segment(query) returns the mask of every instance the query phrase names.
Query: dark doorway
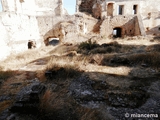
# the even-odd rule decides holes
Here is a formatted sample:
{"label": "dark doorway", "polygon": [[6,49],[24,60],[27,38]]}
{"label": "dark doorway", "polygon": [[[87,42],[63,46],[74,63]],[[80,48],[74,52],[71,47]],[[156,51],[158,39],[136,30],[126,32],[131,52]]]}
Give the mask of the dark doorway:
{"label": "dark doorway", "polygon": [[55,46],[59,44],[59,38],[49,38],[49,45]]}
{"label": "dark doorway", "polygon": [[109,3],[107,6],[107,16],[113,16],[113,3]]}
{"label": "dark doorway", "polygon": [[123,36],[121,35],[122,31],[122,29],[118,27],[116,28],[114,28],[113,31],[113,37],[115,38]]}
{"label": "dark doorway", "polygon": [[138,9],[137,5],[133,5],[133,14],[137,14],[137,7]]}
{"label": "dark doorway", "polygon": [[32,40],[29,40],[27,46],[28,44],[28,49],[36,48],[36,41]]}

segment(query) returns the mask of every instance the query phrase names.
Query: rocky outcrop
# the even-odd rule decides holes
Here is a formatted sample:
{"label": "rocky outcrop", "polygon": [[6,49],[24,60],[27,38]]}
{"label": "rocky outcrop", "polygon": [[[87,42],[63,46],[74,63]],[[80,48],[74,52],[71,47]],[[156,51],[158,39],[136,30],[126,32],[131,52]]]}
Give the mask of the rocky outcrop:
{"label": "rocky outcrop", "polygon": [[[106,100],[104,92],[101,90],[95,90],[93,87],[94,83],[95,85],[96,83],[87,77],[86,76],[82,76],[79,78],[74,80],[71,84],[69,89],[70,89],[71,94],[79,104],[89,106],[91,105],[93,108],[96,107],[97,107]],[[98,104],[95,107],[94,105],[96,103]],[[106,84],[102,82],[101,84],[104,85],[102,84]]]}
{"label": "rocky outcrop", "polygon": [[26,87],[25,87],[17,94],[16,101],[13,105],[12,107],[11,105],[10,111],[14,113],[33,113],[38,112],[39,104],[40,104],[40,100],[44,93],[46,89],[45,85],[42,84],[38,82],[34,82],[36,83],[33,83],[30,85]]}

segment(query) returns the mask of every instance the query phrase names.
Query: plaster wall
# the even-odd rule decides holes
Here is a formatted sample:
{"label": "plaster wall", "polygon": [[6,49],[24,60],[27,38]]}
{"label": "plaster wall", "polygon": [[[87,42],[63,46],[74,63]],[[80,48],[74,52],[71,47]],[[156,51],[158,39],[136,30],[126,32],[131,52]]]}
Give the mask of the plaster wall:
{"label": "plaster wall", "polygon": [[[58,17],[60,18],[60,19],[64,17],[59,16],[65,14],[65,12],[63,12],[62,1],[63,0],[52,0],[48,1],[40,0],[1,0],[2,4],[3,10],[0,14],[0,30],[1,28],[0,37],[0,50],[3,49],[3,54],[1,53],[0,57],[1,61],[3,59],[12,52],[20,52],[24,51],[28,49],[27,42],[28,44],[28,40],[35,40],[37,44],[37,48],[43,44],[43,40],[42,36],[50,29],[53,27],[54,21],[59,21],[59,19],[55,19],[56,17],[54,16],[59,15]],[[58,8],[60,7],[59,11],[55,11],[58,6]],[[39,17],[43,18],[41,19],[37,18]],[[51,17],[49,19],[48,15],[49,16]]]}
{"label": "plaster wall", "polygon": [[10,12],[19,13],[23,14],[34,15],[36,14],[35,1],[33,0],[1,0],[3,9],[3,12]]}

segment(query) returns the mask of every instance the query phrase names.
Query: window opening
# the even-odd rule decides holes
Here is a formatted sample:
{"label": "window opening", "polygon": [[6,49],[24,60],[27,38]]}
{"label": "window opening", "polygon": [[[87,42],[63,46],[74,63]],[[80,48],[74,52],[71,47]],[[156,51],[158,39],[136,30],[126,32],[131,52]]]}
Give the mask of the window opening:
{"label": "window opening", "polygon": [[123,15],[123,10],[124,12],[123,8],[124,10],[124,5],[119,5],[118,8],[118,15]]}
{"label": "window opening", "polygon": [[133,14],[137,14],[137,10],[138,6],[137,5],[133,5]]}

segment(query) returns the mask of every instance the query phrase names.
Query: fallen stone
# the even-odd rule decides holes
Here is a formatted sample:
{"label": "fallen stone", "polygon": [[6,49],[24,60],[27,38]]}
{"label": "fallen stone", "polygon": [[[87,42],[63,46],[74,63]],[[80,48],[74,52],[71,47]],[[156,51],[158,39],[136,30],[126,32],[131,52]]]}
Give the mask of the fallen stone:
{"label": "fallen stone", "polygon": [[93,81],[89,78],[85,76],[81,76],[80,78],[76,79],[71,83],[70,88],[71,95],[75,98],[77,102],[84,104],[86,104],[92,102],[100,102],[105,101],[105,96],[103,91],[101,90],[96,90],[92,87],[94,83],[94,81]]}
{"label": "fallen stone", "polygon": [[16,102],[12,105],[14,106],[11,106],[10,111],[14,113],[14,112],[23,113],[32,113],[37,112],[40,101],[40,100],[46,89],[45,85],[42,84],[38,82],[34,83],[28,86],[23,88],[18,94],[16,98]]}

